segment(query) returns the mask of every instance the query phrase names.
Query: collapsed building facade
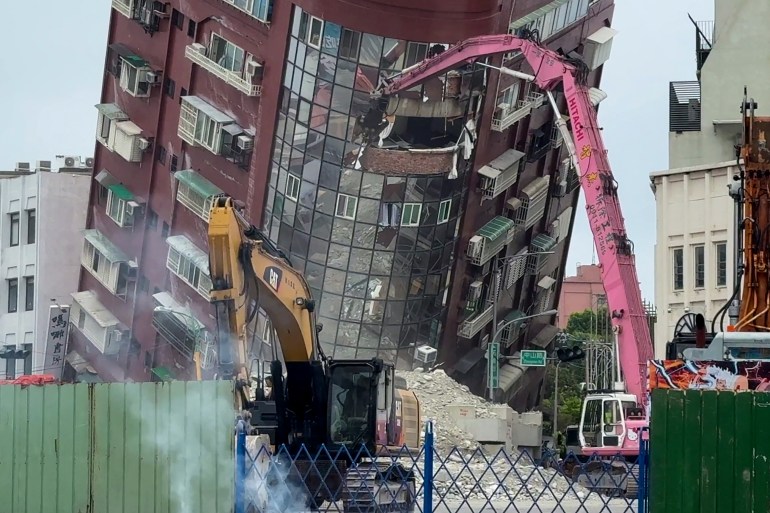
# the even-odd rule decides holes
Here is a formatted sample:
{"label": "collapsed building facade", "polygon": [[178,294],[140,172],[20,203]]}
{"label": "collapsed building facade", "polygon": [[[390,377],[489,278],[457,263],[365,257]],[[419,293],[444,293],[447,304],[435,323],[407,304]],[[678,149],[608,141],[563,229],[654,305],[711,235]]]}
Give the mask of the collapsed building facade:
{"label": "collapsed building facade", "polygon": [[[380,105],[386,116],[372,119],[372,93],[392,76],[464,39],[480,34],[527,33],[567,55],[581,58],[589,66],[589,85],[598,86],[614,33],[609,27],[614,6],[612,0],[485,0],[423,3],[419,10],[401,2],[273,1],[162,2],[114,0],[103,95],[98,105],[97,148],[80,288],[73,296],[71,350],[90,363],[105,380],[188,377],[194,348],[203,347],[205,368],[215,362],[213,317],[206,299],[209,285],[205,239],[210,197],[223,191],[244,202],[251,221],[260,226],[305,275],[318,302],[319,336],[327,354],[336,358],[368,358],[377,355],[404,368],[437,363],[478,393],[484,393],[486,372],[485,350],[493,331],[492,324],[528,317],[501,332],[501,354],[510,355],[523,348],[551,348],[557,332],[553,316],[530,317],[555,308],[578,197],[578,184],[543,93],[527,83],[477,64],[452,71]],[[523,410],[538,403],[542,369],[523,369],[510,362],[502,364],[495,399]],[[255,357],[271,350],[269,325],[262,320],[255,330]],[[486,64],[520,69],[522,59],[513,54],[487,58]],[[562,94],[556,94],[561,109],[567,113]]]}

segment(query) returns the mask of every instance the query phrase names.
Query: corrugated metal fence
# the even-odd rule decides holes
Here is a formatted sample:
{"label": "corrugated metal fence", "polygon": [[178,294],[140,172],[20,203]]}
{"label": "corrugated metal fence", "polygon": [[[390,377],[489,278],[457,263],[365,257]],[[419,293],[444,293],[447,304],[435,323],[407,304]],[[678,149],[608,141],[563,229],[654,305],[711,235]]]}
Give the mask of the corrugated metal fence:
{"label": "corrugated metal fence", "polygon": [[765,513],[770,511],[770,437],[767,430],[770,425],[770,394],[754,392],[681,391],[656,389],[652,391],[652,408],[650,438],[650,512],[655,513],[671,511],[679,513]]}
{"label": "corrugated metal fence", "polygon": [[232,384],[226,381],[180,382],[165,383],[97,384],[55,385],[25,387],[6,385],[0,387],[0,511],[35,513],[187,513],[231,512],[234,507],[233,431]]}

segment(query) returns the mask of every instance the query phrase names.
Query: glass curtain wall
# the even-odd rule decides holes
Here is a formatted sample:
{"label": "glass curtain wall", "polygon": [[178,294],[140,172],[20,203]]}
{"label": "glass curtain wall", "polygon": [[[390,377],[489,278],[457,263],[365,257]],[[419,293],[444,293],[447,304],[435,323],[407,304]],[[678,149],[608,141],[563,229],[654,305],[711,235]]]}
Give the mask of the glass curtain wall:
{"label": "glass curtain wall", "polygon": [[394,73],[425,58],[430,44],[409,42],[351,30],[312,16],[295,7],[284,78],[264,224],[272,240],[291,255],[293,266],[304,272],[317,301],[318,321],[324,326],[319,336],[328,355],[337,358],[369,358],[378,355],[403,367],[411,367],[413,347],[425,344],[437,346],[445,313],[445,300],[463,190],[463,176],[449,180],[446,175],[388,176],[354,165],[362,143],[358,119],[369,110],[371,91],[377,88],[381,75]]}

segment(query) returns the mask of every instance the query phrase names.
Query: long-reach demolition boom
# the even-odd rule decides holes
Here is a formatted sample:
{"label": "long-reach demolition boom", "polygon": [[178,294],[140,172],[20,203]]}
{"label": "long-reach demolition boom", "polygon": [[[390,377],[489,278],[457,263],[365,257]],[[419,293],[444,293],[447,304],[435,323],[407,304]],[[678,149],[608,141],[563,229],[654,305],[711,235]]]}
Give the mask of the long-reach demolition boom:
{"label": "long-reach demolition boom", "polygon": [[[530,40],[507,35],[477,37],[461,42],[435,57],[407,71],[384,87],[382,92],[384,96],[393,95],[419,85],[427,80],[484,57],[503,53],[520,52],[532,70],[531,80],[541,89],[550,92],[562,84],[572,129],[571,137],[564,138],[575,164],[580,172],[580,182],[584,193],[589,221],[600,263],[607,300],[617,338],[617,349],[627,391],[635,397],[638,407],[645,408],[647,401],[647,361],[653,357],[653,347],[637,276],[632,244],[627,235],[617,193],[617,183],[612,174],[596,117],[596,113],[589,96],[589,89],[585,84],[585,73],[581,62],[570,60]],[[627,423],[620,445],[632,453],[638,450],[638,430],[642,423]],[[551,95],[551,107],[557,107]],[[628,405],[625,399],[621,407]]]}

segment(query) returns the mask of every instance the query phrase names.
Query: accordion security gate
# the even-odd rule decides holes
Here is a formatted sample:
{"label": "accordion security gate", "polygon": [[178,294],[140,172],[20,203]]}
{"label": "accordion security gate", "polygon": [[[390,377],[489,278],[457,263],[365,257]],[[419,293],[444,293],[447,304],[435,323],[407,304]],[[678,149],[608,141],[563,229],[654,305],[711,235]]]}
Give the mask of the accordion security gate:
{"label": "accordion security gate", "polygon": [[[405,449],[396,454],[377,458],[376,471],[364,463],[341,468],[340,462],[350,460],[371,461],[371,455],[363,448],[357,454],[331,453],[327,448],[290,454],[282,447],[273,455],[267,446],[247,448],[247,437],[241,433],[236,436],[236,513],[296,513],[314,511],[349,513],[407,511],[426,513],[536,512],[545,513],[618,513],[622,512],[647,513],[648,442],[644,441],[637,465],[633,466],[620,457],[606,462],[593,457],[581,462],[571,454],[560,460],[557,454],[546,452],[537,461],[526,452],[498,450],[494,451],[455,449],[443,452],[434,447],[431,422],[426,424],[425,445],[418,451]],[[625,497],[625,489],[638,489],[634,497]]]}

